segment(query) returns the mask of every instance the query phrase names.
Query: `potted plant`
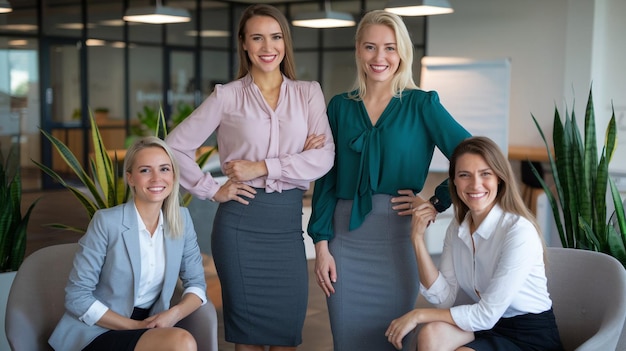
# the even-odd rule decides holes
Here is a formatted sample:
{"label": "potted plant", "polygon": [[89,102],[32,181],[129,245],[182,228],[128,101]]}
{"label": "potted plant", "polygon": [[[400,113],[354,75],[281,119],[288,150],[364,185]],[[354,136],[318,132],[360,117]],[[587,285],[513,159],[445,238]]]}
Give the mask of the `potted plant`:
{"label": "potted plant", "polygon": [[104,123],[108,120],[109,116],[109,109],[105,107],[97,107],[99,108],[95,108],[94,113],[95,119],[98,124],[100,124]]}
{"label": "potted plant", "polygon": [[[532,116],[534,122],[540,133],[548,152],[552,175],[554,180],[554,193],[533,166],[533,172],[541,184],[548,198],[563,247],[591,250],[605,253],[617,258],[626,268],[626,221],[621,196],[614,182],[609,176],[608,167],[616,147],[617,128],[614,110],[606,130],[604,145],[598,159],[595,120],[592,92],[590,91],[586,108],[584,126],[584,139],[580,133],[574,113],[566,114],[563,122],[556,107],[553,128],[553,148],[549,147],[544,134],[536,119]],[[616,217],[613,225],[607,219],[607,191],[610,191]],[[554,155],[549,151],[554,149]]]}
{"label": "potted plant", "polygon": [[0,149],[0,272],[15,271],[19,268],[24,258],[26,245],[26,232],[29,219],[32,211],[38,200],[31,204],[23,217],[21,210],[21,180],[19,162],[18,144],[11,145],[5,164],[5,160]]}
{"label": "potted plant", "polygon": [[[118,169],[118,154],[110,155],[105,147],[94,116],[90,114],[91,130],[91,137],[94,157],[89,160],[90,164],[88,170],[83,167],[69,147],[51,134],[41,129],[42,134],[49,140],[65,162],[77,177],[81,184],[80,188],[65,181],[62,176],[42,163],[32,160],[38,167],[60,184],[72,192],[83,206],[91,219],[98,209],[113,207],[126,201],[129,195],[129,191],[125,185]],[[84,232],[85,228],[76,228],[53,222],[50,226],[61,229],[73,230],[79,232]]]}
{"label": "potted plant", "polygon": [[[26,212],[22,217],[21,205],[22,195],[19,159],[18,144],[13,144],[10,149],[6,161],[0,149],[0,317],[1,325],[3,325],[6,309],[6,304],[11,286],[18,269],[24,260],[26,245],[27,227],[30,216],[38,200],[34,201],[28,208]],[[0,331],[0,348],[7,344],[3,327]]]}
{"label": "potted plant", "polygon": [[[49,140],[65,162],[78,178],[82,186],[78,187],[67,182],[57,172],[37,161],[33,161],[39,168],[60,184],[72,192],[86,210],[91,219],[95,212],[100,209],[113,207],[127,201],[130,194],[128,187],[124,184],[123,171],[118,168],[121,163],[117,160],[124,158],[116,153],[112,154],[108,152],[102,140],[98,126],[93,117],[90,115],[91,127],[91,138],[94,152],[90,162],[88,170],[84,168],[73,153],[62,141],[45,131],[41,130],[44,136]],[[164,116],[162,110],[155,117],[158,120],[149,122],[154,126],[153,135],[167,135]],[[81,232],[85,232],[86,228],[77,228],[58,223],[51,223],[51,227]],[[201,166],[206,162],[213,150],[213,148],[198,157],[197,162]],[[188,193],[183,196],[183,205],[188,205],[193,197]]]}

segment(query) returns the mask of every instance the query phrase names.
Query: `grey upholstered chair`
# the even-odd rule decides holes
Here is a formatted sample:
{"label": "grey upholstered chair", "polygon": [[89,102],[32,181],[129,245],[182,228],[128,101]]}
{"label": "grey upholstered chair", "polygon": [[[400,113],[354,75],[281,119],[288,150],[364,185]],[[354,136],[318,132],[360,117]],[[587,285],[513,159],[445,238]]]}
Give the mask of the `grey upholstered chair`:
{"label": "grey upholstered chair", "polygon": [[606,350],[616,350],[626,317],[626,271],[619,261],[607,254],[584,250],[549,247],[547,272],[549,292],[553,301],[553,307],[565,350],[591,351]]}
{"label": "grey upholstered chair", "polygon": [[[596,252],[576,249],[549,247],[547,251],[548,264],[547,269],[548,288],[553,302],[553,307],[565,351],[575,350],[580,351],[626,351],[623,345],[618,345],[626,317],[626,271],[619,261],[608,255]],[[416,336],[412,333],[405,338],[408,347],[403,350],[416,350]],[[417,307],[430,307],[429,303],[420,296]],[[457,304],[469,302],[468,297],[464,294],[457,300]]]}
{"label": "grey upholstered chair", "polygon": [[[19,269],[16,275],[8,297],[5,322],[6,336],[13,351],[29,351],[52,350],[47,341],[54,328],[64,312],[64,291],[78,244],[73,243],[49,246],[36,251],[26,258]],[[210,301],[178,324],[189,331],[197,338],[198,350],[217,351],[217,318],[215,308]],[[173,300],[178,300],[180,296],[175,296]],[[178,289],[176,294],[180,294],[182,290]]]}

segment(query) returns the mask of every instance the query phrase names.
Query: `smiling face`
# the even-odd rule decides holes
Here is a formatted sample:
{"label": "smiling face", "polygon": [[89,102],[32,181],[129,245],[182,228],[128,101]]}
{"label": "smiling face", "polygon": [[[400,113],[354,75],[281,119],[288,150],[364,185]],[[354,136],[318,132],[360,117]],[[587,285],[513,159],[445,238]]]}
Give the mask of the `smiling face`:
{"label": "smiling face", "polygon": [[267,16],[253,16],[247,22],[245,26],[245,33],[243,38],[242,47],[247,53],[252,65],[250,71],[253,73],[269,73],[280,70],[280,65],[285,55],[285,48],[284,37],[280,25],[274,18]]}
{"label": "smiling face", "polygon": [[457,158],[454,177],[454,184],[456,187],[456,192],[461,201],[466,204],[470,211],[474,222],[478,226],[496,203],[498,191],[499,179],[483,157],[477,154],[469,153],[465,153]]}
{"label": "smiling face", "polygon": [[171,194],[174,181],[174,173],[172,163],[167,153],[161,147],[148,147],[138,151],[130,171],[126,173],[128,185],[134,189],[134,194],[135,202],[137,206],[152,204],[156,204],[160,207],[165,199]]}
{"label": "smiling face", "polygon": [[390,82],[394,75],[398,69],[400,62],[400,57],[397,50],[396,38],[393,29],[385,25],[373,24],[363,29],[363,33],[361,37],[361,41],[357,43],[357,57],[366,77],[368,83],[383,82]]}

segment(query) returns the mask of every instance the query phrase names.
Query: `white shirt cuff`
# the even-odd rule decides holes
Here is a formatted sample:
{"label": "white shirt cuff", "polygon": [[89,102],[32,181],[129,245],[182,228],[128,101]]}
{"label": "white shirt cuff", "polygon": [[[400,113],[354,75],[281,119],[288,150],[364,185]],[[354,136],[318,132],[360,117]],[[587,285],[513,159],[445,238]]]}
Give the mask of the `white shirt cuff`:
{"label": "white shirt cuff", "polygon": [[108,311],[109,308],[100,302],[101,301],[96,300],[83,315],[79,317],[79,320],[83,322],[89,326],[93,326],[96,322],[100,320],[104,314]]}
{"label": "white shirt cuff", "polygon": [[449,292],[449,288],[445,279],[441,273],[439,273],[438,276],[429,289],[427,289],[420,283],[420,292],[428,302],[435,305],[441,305],[444,301],[444,296],[448,296]]}
{"label": "white shirt cuff", "polygon": [[188,288],[184,290],[182,296],[183,296],[188,293],[192,293],[199,297],[201,299],[202,303],[201,305],[202,305],[206,304],[207,300],[205,291],[203,289],[196,287],[188,287]]}
{"label": "white shirt cuff", "polygon": [[470,324],[469,318],[468,316],[470,312],[470,305],[461,305],[455,306],[450,308],[451,317],[457,326],[461,329],[465,331],[475,331]]}

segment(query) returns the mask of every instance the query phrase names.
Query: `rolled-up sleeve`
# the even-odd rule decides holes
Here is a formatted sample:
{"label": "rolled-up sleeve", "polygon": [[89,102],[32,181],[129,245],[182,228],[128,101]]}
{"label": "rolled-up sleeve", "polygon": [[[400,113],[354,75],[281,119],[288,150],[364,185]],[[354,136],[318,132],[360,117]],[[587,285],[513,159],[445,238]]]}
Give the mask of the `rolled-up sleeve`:
{"label": "rolled-up sleeve", "polygon": [[95,301],[87,311],[87,312],[78,318],[81,321],[90,326],[94,325],[97,322],[101,319],[103,315],[107,312],[109,308],[105,305],[99,301]]}

